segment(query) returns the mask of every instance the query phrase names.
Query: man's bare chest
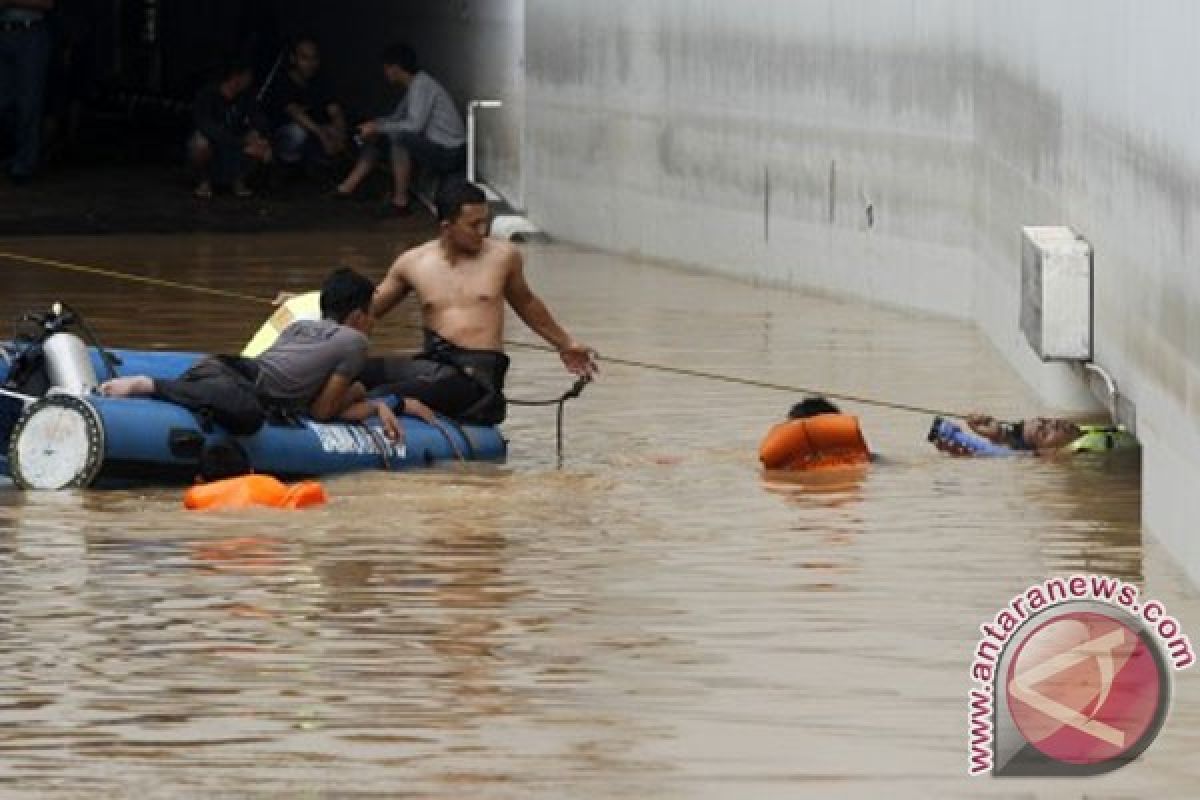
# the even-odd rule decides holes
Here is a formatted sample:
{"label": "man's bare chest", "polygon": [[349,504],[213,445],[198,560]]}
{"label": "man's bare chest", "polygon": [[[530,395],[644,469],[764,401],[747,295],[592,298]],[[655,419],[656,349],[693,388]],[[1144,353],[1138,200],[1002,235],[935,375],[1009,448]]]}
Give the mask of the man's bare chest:
{"label": "man's bare chest", "polygon": [[450,266],[443,263],[426,265],[414,270],[411,276],[411,283],[423,306],[430,309],[492,306],[502,303],[504,278],[502,270],[486,264],[473,264]]}

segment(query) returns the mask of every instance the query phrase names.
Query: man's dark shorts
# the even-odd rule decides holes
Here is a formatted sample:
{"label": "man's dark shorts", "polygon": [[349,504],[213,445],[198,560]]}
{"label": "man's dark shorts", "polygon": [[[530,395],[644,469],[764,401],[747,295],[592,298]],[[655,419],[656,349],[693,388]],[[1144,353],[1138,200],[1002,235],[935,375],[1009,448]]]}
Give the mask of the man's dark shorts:
{"label": "man's dark shorts", "polygon": [[468,423],[488,425],[499,424],[505,418],[507,405],[502,391],[510,359],[500,352],[459,348],[431,331],[425,330],[425,351],[414,357],[378,357],[368,359],[359,379],[373,396],[393,395],[417,399],[438,413]]}

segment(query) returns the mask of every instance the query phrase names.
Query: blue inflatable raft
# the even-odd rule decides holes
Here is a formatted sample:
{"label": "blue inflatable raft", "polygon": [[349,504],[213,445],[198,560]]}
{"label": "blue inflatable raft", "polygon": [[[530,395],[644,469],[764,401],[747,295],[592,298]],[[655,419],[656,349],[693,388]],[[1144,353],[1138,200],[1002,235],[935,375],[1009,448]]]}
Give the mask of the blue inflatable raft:
{"label": "blue inflatable raft", "polygon": [[[93,393],[67,394],[52,389],[42,398],[5,390],[0,397],[0,469],[22,487],[46,489],[139,484],[191,482],[195,476],[198,454],[207,443],[230,436],[217,426],[205,426],[197,416],[183,407],[150,398],[108,398]],[[508,445],[497,428],[460,425],[446,418],[437,427],[411,417],[399,417],[406,436],[401,444],[388,441],[376,419],[363,424],[319,423],[305,418],[292,424],[269,423],[254,435],[233,438],[244,448],[255,471],[289,479],[371,470],[403,470],[454,460],[503,461]],[[203,356],[198,353],[109,350],[116,358],[120,375],[147,375],[153,378],[175,378]],[[89,351],[96,376],[109,374],[97,349]],[[8,378],[9,364],[0,360],[0,384]]]}

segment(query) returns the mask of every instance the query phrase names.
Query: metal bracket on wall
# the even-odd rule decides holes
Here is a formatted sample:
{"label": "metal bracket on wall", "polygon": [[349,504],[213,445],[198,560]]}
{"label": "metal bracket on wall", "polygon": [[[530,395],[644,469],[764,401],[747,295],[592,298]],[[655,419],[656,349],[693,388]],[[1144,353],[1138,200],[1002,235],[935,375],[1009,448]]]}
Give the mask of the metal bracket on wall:
{"label": "metal bracket on wall", "polygon": [[[1089,361],[1081,364],[1085,377],[1089,378],[1093,376],[1099,377],[1104,387],[1104,397],[1100,398],[1107,409],[1113,423],[1122,425],[1132,433],[1136,434],[1136,409],[1132,402],[1120,394],[1116,381],[1104,368],[1094,362]],[[1089,389],[1091,383],[1089,379]]]}

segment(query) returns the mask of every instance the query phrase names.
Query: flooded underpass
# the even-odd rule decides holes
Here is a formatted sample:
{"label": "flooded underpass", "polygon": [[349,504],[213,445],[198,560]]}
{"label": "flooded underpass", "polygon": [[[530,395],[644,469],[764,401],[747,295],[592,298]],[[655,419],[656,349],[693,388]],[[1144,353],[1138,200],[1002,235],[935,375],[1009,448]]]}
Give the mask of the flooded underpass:
{"label": "flooded underpass", "polygon": [[[556,470],[553,410],[513,408],[504,429],[511,442],[507,464],[330,479],[330,505],[303,513],[186,514],[177,488],[27,494],[0,488],[0,795],[52,797],[431,797],[524,798],[881,797],[1189,797],[1195,793],[1200,684],[1190,671],[1178,675],[1173,712],[1161,736],[1140,762],[1105,777],[1063,782],[967,782],[966,719],[969,664],[983,623],[1015,593],[1051,575],[1095,571],[1134,581],[1187,625],[1200,618],[1200,599],[1140,525],[1137,459],[949,459],[925,442],[930,416],[848,402],[881,460],[863,475],[834,482],[765,482],[755,461],[758,440],[799,396],[603,362],[604,356],[945,409],[1018,416],[1041,410],[1001,359],[968,325],[829,298],[776,290],[550,245],[527,246],[529,280],[568,329],[601,352],[601,377],[566,409],[565,468]],[[64,299],[83,312],[107,345],[236,352],[267,313],[275,291],[311,288],[336,263],[379,277],[403,243],[381,233],[6,240],[0,250],[56,261],[60,266],[3,263],[3,318]],[[553,354],[516,349],[509,390],[518,399],[555,396],[571,382]],[[412,301],[375,328],[376,350],[416,348]],[[245,300],[62,267],[80,265],[249,295]],[[534,335],[510,319],[508,338],[533,343]]]}

